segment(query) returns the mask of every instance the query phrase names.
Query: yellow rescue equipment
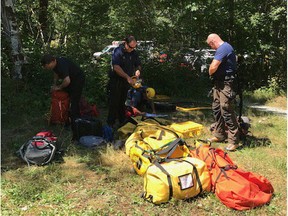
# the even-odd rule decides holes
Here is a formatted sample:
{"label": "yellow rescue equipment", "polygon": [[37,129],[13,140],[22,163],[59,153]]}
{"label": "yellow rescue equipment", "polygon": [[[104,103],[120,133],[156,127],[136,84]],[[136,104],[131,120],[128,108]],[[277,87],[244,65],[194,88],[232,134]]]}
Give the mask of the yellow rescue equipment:
{"label": "yellow rescue equipment", "polygon": [[[125,138],[125,133],[130,134],[125,143],[126,153],[130,158],[132,162],[134,168],[137,173],[142,176],[144,175],[147,169],[154,160],[158,159],[162,160],[166,158],[169,153],[168,158],[182,158],[190,155],[189,148],[183,140],[177,138],[189,138],[199,136],[203,128],[204,127],[200,124],[190,121],[175,123],[165,126],[152,119],[148,123],[148,118],[146,122],[140,121],[136,126],[127,128],[121,128],[121,136]],[[165,153],[164,149],[169,149]],[[127,126],[133,126],[132,124]]]}
{"label": "yellow rescue equipment", "polygon": [[136,76],[132,76],[131,78],[133,81],[132,87],[136,89],[142,87],[142,79],[140,79]]}
{"label": "yellow rescue equipment", "polygon": [[210,191],[211,187],[211,184],[209,172],[204,161],[195,158],[189,157],[184,158],[172,160],[162,163],[161,164],[157,162],[148,167],[147,171],[144,177],[144,192],[142,196],[145,200],[149,201],[155,204],[159,204],[164,203],[169,201],[172,197],[176,199],[186,199],[197,196],[199,194],[204,191]]}
{"label": "yellow rescue equipment", "polygon": [[207,109],[211,109],[211,107],[196,107],[188,108],[177,106],[176,105],[176,110],[179,111],[187,112],[191,111],[202,110]]}
{"label": "yellow rescue equipment", "polygon": [[181,158],[189,156],[190,152],[188,147],[186,143],[181,139],[177,139],[180,137],[178,133],[165,126],[158,125],[154,124],[144,123],[145,122],[138,124],[134,132],[125,142],[126,154],[129,155],[135,170],[139,175],[143,176],[151,163],[155,160],[162,160],[166,158]]}

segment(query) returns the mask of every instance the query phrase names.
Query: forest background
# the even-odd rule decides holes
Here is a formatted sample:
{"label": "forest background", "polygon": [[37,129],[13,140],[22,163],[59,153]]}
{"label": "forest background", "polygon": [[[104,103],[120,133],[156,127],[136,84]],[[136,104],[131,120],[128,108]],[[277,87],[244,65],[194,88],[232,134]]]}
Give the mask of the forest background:
{"label": "forest background", "polygon": [[233,45],[238,56],[242,57],[243,61],[239,62],[239,72],[245,91],[254,91],[258,89],[268,88],[269,98],[275,94],[285,94],[287,85],[287,63],[286,1],[281,0],[265,1],[251,1],[239,0],[229,1],[142,1],[104,1],[67,1],[41,0],[36,2],[30,0],[20,1],[3,0],[2,5],[2,22],[1,43],[2,113],[11,112],[11,95],[27,94],[31,96],[22,98],[30,101],[19,101],[22,105],[29,104],[27,112],[34,106],[39,110],[47,108],[47,98],[42,95],[47,95],[52,81],[51,74],[41,68],[40,61],[43,54],[48,52],[60,56],[67,56],[81,66],[86,73],[87,79],[85,94],[90,101],[98,104],[106,101],[106,93],[107,73],[110,67],[108,60],[96,65],[93,59],[93,53],[101,50],[114,41],[121,41],[128,35],[133,34],[137,40],[148,41],[153,41],[155,45],[155,51],[167,53],[171,61],[161,64],[156,61],[149,61],[145,53],[141,53],[143,65],[143,78],[147,84],[156,89],[157,93],[181,97],[194,97],[206,95],[211,85],[207,72],[203,73],[197,68],[178,67],[184,54],[188,49],[207,49],[206,39],[209,34],[214,32]]}

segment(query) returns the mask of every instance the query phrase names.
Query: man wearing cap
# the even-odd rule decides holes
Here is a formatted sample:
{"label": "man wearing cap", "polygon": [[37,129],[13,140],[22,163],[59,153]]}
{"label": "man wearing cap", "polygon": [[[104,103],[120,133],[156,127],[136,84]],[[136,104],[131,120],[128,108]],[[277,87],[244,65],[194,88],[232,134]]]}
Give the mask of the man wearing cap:
{"label": "man wearing cap", "polygon": [[120,124],[124,123],[125,119],[125,102],[128,90],[130,86],[134,84],[135,81],[130,77],[135,76],[140,77],[141,63],[138,54],[135,50],[137,43],[136,39],[132,36],[127,36],[124,40],[123,44],[120,44],[114,51],[112,55],[112,69],[110,74],[110,78],[108,87],[109,95],[109,108],[107,120],[107,124],[112,128],[118,118]]}

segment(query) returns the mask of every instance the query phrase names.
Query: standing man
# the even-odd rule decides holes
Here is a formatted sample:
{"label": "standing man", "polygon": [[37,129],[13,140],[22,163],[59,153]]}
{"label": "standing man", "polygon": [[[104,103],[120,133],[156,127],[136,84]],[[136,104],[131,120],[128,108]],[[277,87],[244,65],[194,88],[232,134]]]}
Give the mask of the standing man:
{"label": "standing man", "polygon": [[[209,75],[211,76],[214,83],[213,94],[213,100],[212,107],[213,113],[216,123],[214,134],[216,136],[210,139],[211,142],[219,142],[223,141],[228,137],[228,145],[225,149],[229,151],[234,151],[238,146],[239,142],[239,138],[238,125],[235,113],[233,107],[233,102],[236,96],[235,89],[235,83],[234,83],[236,68],[236,56],[233,47],[228,43],[223,41],[218,35],[213,33],[208,36],[206,41],[209,46],[216,51],[214,58],[209,68]],[[225,131],[226,126],[228,129],[228,135]]]}
{"label": "standing man", "polygon": [[110,93],[109,98],[109,110],[108,115],[107,122],[110,127],[113,127],[117,118],[120,124],[124,123],[125,117],[125,102],[126,98],[130,85],[133,85],[135,81],[130,77],[134,76],[138,77],[140,76],[141,64],[138,54],[135,50],[137,43],[136,39],[132,36],[127,36],[124,40],[123,44],[120,44],[114,51],[112,57],[112,70],[110,74],[109,89]]}
{"label": "standing man", "polygon": [[[66,58],[62,57],[57,58],[49,54],[45,54],[41,60],[42,66],[46,69],[54,71],[54,80],[52,88],[51,86],[51,91],[63,90],[68,92],[70,98],[71,104],[71,125],[73,133],[74,133],[74,120],[80,117],[80,109],[79,104],[83,89],[85,81],[85,76],[83,72],[78,65],[74,64],[73,62]],[[58,80],[62,80],[61,84],[57,85]],[[74,139],[74,134],[72,139]]]}

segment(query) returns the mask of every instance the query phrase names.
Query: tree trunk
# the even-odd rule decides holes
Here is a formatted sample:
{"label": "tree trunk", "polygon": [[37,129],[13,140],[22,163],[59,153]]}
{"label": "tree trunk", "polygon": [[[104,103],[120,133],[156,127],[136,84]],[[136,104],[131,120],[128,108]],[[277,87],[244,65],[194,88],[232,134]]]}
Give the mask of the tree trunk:
{"label": "tree trunk", "polygon": [[228,41],[231,43],[233,43],[234,37],[234,31],[235,33],[234,24],[234,0],[227,0],[228,6],[229,17],[228,30]]}
{"label": "tree trunk", "polygon": [[2,0],[1,3],[2,10],[1,11],[2,24],[3,28],[3,33],[9,42],[9,43],[11,47],[11,58],[14,65],[13,69],[10,73],[12,78],[17,79],[22,79],[22,68],[24,61],[24,56],[22,52],[22,48],[19,31],[17,23],[15,11],[14,6],[14,4],[12,0]]}
{"label": "tree trunk", "polygon": [[40,25],[40,27],[42,31],[44,39],[44,42],[47,43],[49,38],[48,35],[48,11],[47,13],[48,5],[48,0],[40,0],[39,3],[40,8],[39,11],[39,18],[38,18]]}

